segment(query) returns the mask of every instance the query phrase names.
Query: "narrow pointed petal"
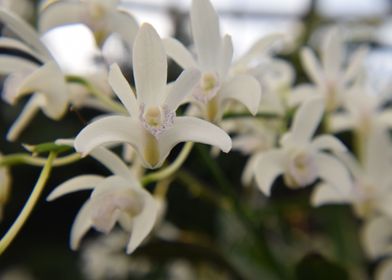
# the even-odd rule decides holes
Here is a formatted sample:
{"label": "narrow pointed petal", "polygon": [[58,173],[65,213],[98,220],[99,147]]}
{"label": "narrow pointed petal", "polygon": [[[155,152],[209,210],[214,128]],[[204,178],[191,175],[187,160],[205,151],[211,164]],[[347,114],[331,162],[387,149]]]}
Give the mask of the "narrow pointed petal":
{"label": "narrow pointed petal", "polygon": [[339,79],[341,65],[344,56],[343,51],[343,41],[342,36],[337,27],[329,29],[327,33],[322,42],[321,49],[321,58],[323,67],[327,76],[331,78]]}
{"label": "narrow pointed petal", "polygon": [[167,61],[165,51],[161,40],[155,29],[150,24],[144,23],[138,31],[135,41],[133,53],[133,61],[135,82],[136,86],[137,98],[140,104],[144,103],[146,106],[155,105],[160,105],[156,102],[164,94],[167,81]]}
{"label": "narrow pointed petal", "polygon": [[139,107],[134,93],[128,82],[124,76],[123,76],[122,72],[117,64],[111,65],[109,74],[108,81],[112,88],[115,93],[122,103],[126,108],[129,114],[134,118],[138,118]]}
{"label": "narrow pointed petal", "polygon": [[35,63],[30,61],[29,60],[14,56],[1,54],[0,57],[0,74],[9,74],[15,72],[21,72],[23,71],[30,72],[38,68],[40,66]]}
{"label": "narrow pointed petal", "polygon": [[353,80],[363,69],[364,71],[364,65],[367,54],[368,55],[369,51],[368,47],[361,47],[357,50],[356,50],[349,60],[348,65],[343,75],[342,80],[347,82]]}
{"label": "narrow pointed petal", "polygon": [[131,14],[126,11],[119,10],[115,10],[109,18],[109,28],[112,32],[120,34],[121,37],[130,49],[132,49],[135,39],[139,27],[135,18]]}
{"label": "narrow pointed petal", "polygon": [[321,135],[319,136],[318,136],[312,141],[311,146],[317,150],[327,150],[335,153],[342,152],[346,152],[347,150],[346,146],[337,138],[331,135]]}
{"label": "narrow pointed petal", "polygon": [[47,198],[47,201],[51,201],[56,199],[62,196],[73,192],[92,189],[98,185],[104,178],[103,176],[95,175],[81,175],[68,180],[65,182],[61,184],[52,191]]}
{"label": "narrow pointed petal", "polygon": [[36,97],[32,97],[26,104],[22,111],[12,125],[8,132],[6,137],[8,141],[14,141],[18,138],[21,133],[30,122],[35,115],[39,110],[39,101]]}
{"label": "narrow pointed petal", "polygon": [[357,125],[354,120],[352,115],[342,112],[343,113],[338,113],[331,115],[329,125],[329,129],[333,132],[338,132],[350,130],[354,128]]}
{"label": "narrow pointed petal", "polygon": [[389,217],[380,216],[371,219],[366,222],[363,229],[362,228],[361,240],[366,253],[370,258],[374,259],[391,254],[392,252],[392,246],[390,241],[392,237],[392,223]]}
{"label": "narrow pointed petal", "polygon": [[81,239],[87,232],[91,227],[92,226],[91,215],[91,211],[89,203],[89,201],[87,201],[82,207],[79,211],[75,220],[72,227],[71,233],[70,246],[72,250],[77,250],[80,244]]}
{"label": "narrow pointed petal", "polygon": [[353,184],[349,173],[346,167],[338,160],[334,157],[330,155],[321,152],[315,154],[314,158],[318,169],[318,173],[319,177],[344,196],[344,195],[348,193],[352,190]]}
{"label": "narrow pointed petal", "polygon": [[176,111],[178,107],[191,92],[192,90],[200,79],[201,75],[200,71],[194,68],[185,69],[173,84],[171,90],[167,96],[164,102],[168,107],[171,111]]}
{"label": "narrow pointed petal", "polygon": [[131,254],[143,241],[151,231],[155,224],[158,214],[158,205],[154,198],[150,194],[146,192],[144,196],[144,203],[142,212],[135,217],[133,222],[133,226],[132,230],[131,237],[127,246],[127,254]]}
{"label": "narrow pointed petal", "polygon": [[47,58],[52,58],[49,52],[40,39],[37,32],[27,23],[18,18],[7,11],[3,9],[0,9],[0,21],[2,22],[16,34],[25,42],[34,49]]}
{"label": "narrow pointed petal", "polygon": [[107,149],[103,147],[98,147],[100,148],[96,148],[89,154],[101,163],[109,170],[113,173],[113,174],[118,175],[129,180],[129,184],[138,184],[137,182],[132,175],[128,166],[114,153]]}
{"label": "narrow pointed petal", "polygon": [[76,2],[61,1],[57,1],[48,5],[47,7],[42,10],[39,17],[38,28],[40,33],[42,34],[54,28],[66,25],[72,24],[83,23],[83,14],[87,15],[86,6],[84,3]]}
{"label": "narrow pointed petal", "polygon": [[166,158],[171,149],[177,144],[183,142],[193,142],[202,143],[214,146],[216,146],[226,153],[232,148],[232,142],[227,133],[217,126],[209,122],[193,117],[177,117],[174,122],[173,126],[169,129],[160,134],[158,140],[161,153],[161,163]]}
{"label": "narrow pointed petal", "polygon": [[301,50],[300,57],[301,55],[301,60],[305,71],[312,81],[317,85],[323,85],[323,74],[322,69],[314,53],[310,48],[306,47],[305,47]]}
{"label": "narrow pointed petal", "polygon": [[131,144],[135,148],[141,150],[143,143],[143,130],[138,121],[132,120],[131,118],[122,116],[109,116],[97,120],[88,125],[77,135],[74,146],[77,151],[82,153],[85,155],[91,152],[95,148],[104,145],[118,143],[123,143],[123,142]]}
{"label": "narrow pointed petal", "polygon": [[217,60],[218,58],[221,45],[221,39],[219,27],[219,21],[218,16],[209,0],[193,0],[190,13],[191,21],[192,33],[198,59],[202,70],[209,71],[216,69]]}
{"label": "narrow pointed petal", "polygon": [[164,47],[168,56],[172,59],[180,66],[184,69],[190,68],[193,67],[197,67],[197,65],[192,55],[188,50],[181,42],[174,38],[164,38],[163,41]]}
{"label": "narrow pointed petal", "polygon": [[0,47],[2,48],[6,48],[16,50],[29,55],[33,57],[33,58],[42,62],[44,62],[47,58],[33,49],[27,45],[18,40],[11,38],[5,37],[1,37],[0,40]]}
{"label": "narrow pointed petal", "polygon": [[339,204],[350,203],[351,201],[348,193],[344,195],[333,187],[325,183],[319,183],[315,188],[311,196],[311,202],[312,206],[317,207],[328,204]]}
{"label": "narrow pointed petal", "polygon": [[258,159],[254,170],[255,174],[256,184],[257,182],[258,187],[266,196],[270,195],[271,188],[274,181],[280,174],[284,173],[285,165],[285,155],[283,151],[279,150],[271,150],[260,155]]}
{"label": "narrow pointed petal", "polygon": [[223,85],[220,91],[221,99],[234,99],[245,105],[248,110],[254,115],[256,114],[259,108],[262,93],[261,92],[261,88],[259,82],[253,77],[249,75],[238,75]]}
{"label": "narrow pointed petal", "polygon": [[303,84],[298,86],[297,86],[293,89],[292,94],[290,94],[288,98],[288,102],[289,106],[294,107],[301,105],[303,103],[310,98],[317,96],[318,92],[318,89],[314,86],[310,84]]}
{"label": "narrow pointed petal", "polygon": [[258,157],[256,154],[255,156],[251,156],[248,160],[243,170],[241,178],[241,181],[244,186],[250,186],[255,175],[255,173],[254,171],[256,167]]}
{"label": "narrow pointed petal", "polygon": [[66,111],[68,104],[68,95],[67,86],[63,75],[58,65],[53,61],[49,61],[35,71],[24,80],[19,90],[21,94],[33,92],[36,92],[44,97],[45,103],[41,107],[45,114],[50,117],[54,119],[58,119],[62,117]]}
{"label": "narrow pointed petal", "polygon": [[293,141],[297,145],[304,145],[310,141],[321,121],[324,111],[324,99],[315,97],[305,101],[299,108],[296,112],[290,130],[291,131],[290,140]]}
{"label": "narrow pointed petal", "polygon": [[219,70],[218,72],[221,80],[223,81],[226,77],[231,65],[233,56],[233,45],[232,41],[231,36],[227,35],[225,35],[222,41],[221,52],[220,51],[219,64]]}
{"label": "narrow pointed petal", "polygon": [[374,279],[379,280],[388,280],[392,279],[392,258],[391,260],[390,258],[386,260],[381,262],[381,264],[378,264],[375,274]]}

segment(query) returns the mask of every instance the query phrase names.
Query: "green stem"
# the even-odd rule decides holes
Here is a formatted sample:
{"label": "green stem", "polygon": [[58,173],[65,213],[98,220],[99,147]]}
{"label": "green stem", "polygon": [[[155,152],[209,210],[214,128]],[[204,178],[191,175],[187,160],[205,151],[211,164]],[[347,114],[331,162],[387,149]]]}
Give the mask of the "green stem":
{"label": "green stem", "polygon": [[197,146],[199,152],[201,156],[204,161],[206,167],[209,168],[215,179],[220,187],[227,197],[233,207],[234,213],[254,237],[254,239],[257,244],[262,255],[263,259],[266,263],[266,267],[270,267],[278,278],[279,279],[290,279],[287,272],[277,260],[271,251],[268,245],[268,241],[266,239],[263,234],[262,228],[256,227],[251,218],[248,211],[242,206],[240,202],[237,198],[238,196],[234,190],[234,187],[224,174],[220,167],[215,160],[213,160],[208,152],[204,147]]}
{"label": "green stem", "polygon": [[52,168],[52,164],[56,156],[57,153],[51,152],[39,177],[35,186],[34,187],[32,192],[22,210],[15,221],[0,241],[0,256],[4,252],[16,236],[32,212],[33,209],[36,204],[41,193],[49,177]]}
{"label": "green stem", "polygon": [[[22,164],[26,164],[34,166],[44,166],[48,160],[45,158],[32,156],[28,154],[21,153],[19,154],[14,154],[0,157],[0,166],[9,166]],[[61,166],[66,165],[72,163],[81,159],[81,155],[78,153],[74,153],[69,155],[53,160],[52,166]]]}
{"label": "green stem", "polygon": [[105,106],[109,109],[115,112],[122,113],[127,113],[127,112],[123,105],[117,102],[116,102],[106,95],[101,92],[97,89],[88,81],[79,76],[75,76],[69,75],[71,76],[67,76],[67,82],[71,83],[75,83],[83,85],[89,92],[89,93],[95,97]]}
{"label": "green stem", "polygon": [[156,172],[148,173],[150,174],[145,175],[141,180],[142,185],[146,185],[152,182],[158,181],[168,177],[175,173],[182,165],[187,158],[191,150],[192,150],[193,144],[192,142],[187,142],[184,146],[174,162],[167,167]]}

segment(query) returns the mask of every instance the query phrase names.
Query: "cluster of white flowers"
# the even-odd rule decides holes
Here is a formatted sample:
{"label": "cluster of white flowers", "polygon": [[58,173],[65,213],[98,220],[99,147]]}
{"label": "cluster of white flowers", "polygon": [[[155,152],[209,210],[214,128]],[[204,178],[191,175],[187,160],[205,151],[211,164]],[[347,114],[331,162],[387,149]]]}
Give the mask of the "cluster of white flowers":
{"label": "cluster of white flowers", "polygon": [[[392,111],[385,106],[391,97],[375,93],[367,82],[363,63],[368,51],[368,47],[359,47],[348,57],[344,38],[338,27],[329,28],[320,45],[320,62],[311,48],[305,47],[300,51],[301,63],[311,83],[295,85],[295,69],[290,63],[274,56],[285,38],[280,34],[274,34],[261,39],[245,54],[233,62],[233,44],[230,35],[222,36],[218,16],[209,0],[193,0],[190,15],[193,48],[188,48],[175,38],[161,39],[151,24],[145,23],[139,26],[131,14],[118,8],[119,1],[83,0],[77,1],[51,1],[41,9],[38,19],[38,31],[13,14],[0,9],[0,21],[14,33],[15,37],[0,37],[0,48],[16,50],[24,56],[0,52],[0,74],[8,75],[3,86],[2,98],[12,106],[24,95],[32,95],[7,133],[8,141],[17,141],[39,108],[49,118],[60,121],[70,106],[102,108],[102,116],[94,119],[71,140],[60,140],[55,143],[71,146],[83,156],[91,156],[106,167],[113,175],[108,176],[85,174],[70,179],[58,186],[48,197],[50,201],[66,194],[81,190],[91,190],[91,195],[79,212],[72,228],[70,246],[77,250],[83,236],[92,228],[107,234],[118,224],[130,235],[127,245],[127,253],[132,253],[146,238],[159,221],[163,197],[144,188],[143,178],[144,171],[162,168],[162,173],[157,172],[154,182],[162,180],[173,174],[180,166],[162,167],[173,147],[180,143],[193,142],[211,145],[226,153],[233,148],[250,157],[241,178],[244,185],[256,185],[264,195],[270,196],[275,180],[282,175],[286,186],[292,189],[304,188],[315,184],[310,203],[314,206],[329,204],[352,204],[355,214],[365,223],[362,232],[364,248],[371,259],[392,255],[392,178],[388,171],[392,166],[392,146],[388,131],[392,124]],[[77,78],[64,73],[41,39],[42,35],[56,27],[76,23],[85,24],[93,34],[100,49],[111,34],[118,33],[131,53],[135,88],[128,82],[117,64],[111,65],[103,75],[101,71],[95,76]],[[5,204],[9,192],[10,178],[7,166],[0,166],[0,208]],[[168,83],[168,58],[172,59],[184,70],[174,82]],[[354,149],[349,148],[338,139],[336,132],[353,131]],[[385,261],[377,274],[380,279],[390,279],[392,275],[392,261]],[[113,152],[113,147],[122,145],[134,156],[131,162]],[[85,90],[73,88],[76,79]],[[184,145],[183,151],[192,147]]]}

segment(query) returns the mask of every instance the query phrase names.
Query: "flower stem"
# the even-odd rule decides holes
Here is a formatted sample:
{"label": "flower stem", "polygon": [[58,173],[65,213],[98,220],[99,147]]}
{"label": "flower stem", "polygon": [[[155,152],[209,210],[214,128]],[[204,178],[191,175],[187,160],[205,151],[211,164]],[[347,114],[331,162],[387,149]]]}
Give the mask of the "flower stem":
{"label": "flower stem", "polygon": [[[21,164],[26,164],[34,166],[43,166],[46,164],[47,160],[46,158],[38,157],[29,155],[29,154],[20,153],[18,154],[13,154],[5,156],[0,157],[0,166],[9,166]],[[54,159],[52,163],[52,166],[59,166],[66,165],[72,163],[81,159],[81,155],[78,153],[74,153],[60,158]]]}
{"label": "flower stem", "polygon": [[49,177],[51,170],[53,166],[53,162],[57,153],[51,152],[45,164],[29,198],[28,199],[22,210],[15,221],[0,241],[0,256],[4,252],[16,236],[28,218],[37,202],[40,195]]}
{"label": "flower stem", "polygon": [[170,176],[179,169],[187,158],[191,150],[192,150],[193,144],[192,142],[187,142],[184,146],[174,162],[167,167],[156,172],[153,172],[148,174],[144,176],[141,180],[142,185],[146,185],[152,182],[160,180],[166,178]]}
{"label": "flower stem", "polygon": [[83,85],[89,92],[89,93],[95,97],[106,107],[111,110],[115,112],[122,113],[127,113],[126,109],[120,104],[121,103],[116,102],[109,97],[98,90],[88,81],[78,76],[67,76],[67,82],[71,83],[75,83]]}

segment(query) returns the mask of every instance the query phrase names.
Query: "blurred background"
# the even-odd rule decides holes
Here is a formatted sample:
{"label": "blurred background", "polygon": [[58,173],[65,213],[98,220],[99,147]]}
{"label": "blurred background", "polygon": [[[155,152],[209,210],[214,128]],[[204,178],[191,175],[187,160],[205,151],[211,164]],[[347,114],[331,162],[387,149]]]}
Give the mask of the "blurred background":
{"label": "blurred background", "polygon": [[[186,165],[181,180],[173,182],[169,192],[164,224],[155,237],[128,259],[134,264],[124,275],[104,275],[102,279],[270,279],[260,264],[266,258],[255,249],[254,242],[234,215],[215,206],[225,204],[217,198],[222,182],[213,181],[210,171],[204,169],[206,148],[198,145]],[[322,32],[329,26],[337,24],[343,29],[346,38],[352,46],[364,43],[372,47],[366,61],[369,78],[379,86],[391,83],[392,71],[392,0],[383,0],[210,0],[220,15],[221,31],[231,35],[234,43],[235,57],[241,56],[259,37],[276,32],[287,34],[288,41],[280,55],[290,60],[298,70],[296,80],[305,80],[296,54],[300,46],[309,45],[317,49]],[[279,258],[286,260],[288,266],[295,265],[297,279],[349,279],[347,269],[361,263],[363,269],[357,275],[372,275],[375,264],[369,264],[365,261],[358,242],[358,224],[347,206],[329,206],[316,209],[310,207],[308,201],[310,189],[295,192],[276,186],[271,199],[267,200],[262,194],[254,189],[242,189],[240,182],[241,172],[247,158],[239,153],[233,152],[228,155],[220,155],[217,161],[225,173],[236,195],[242,196],[252,210],[251,215],[267,233],[268,242],[272,242]],[[99,164],[87,159],[80,163],[55,169],[41,200],[16,240],[0,258],[0,279],[88,279],[86,274],[88,254],[101,254],[90,248],[77,253],[70,250],[68,244],[70,228],[77,212],[89,193],[77,193],[49,203],[44,199],[51,190],[60,183],[78,174],[89,173],[108,173]],[[106,43],[103,50],[105,59],[95,45],[94,38],[88,29],[80,24],[55,29],[44,35],[43,39],[63,69],[70,73],[88,74],[115,61],[126,62],[129,58],[124,47],[115,36]],[[190,44],[189,12],[190,0],[141,0],[137,1],[121,1],[120,6],[133,14],[139,23],[150,22],[162,37],[174,36],[186,44]],[[55,131],[56,138],[74,137],[84,125],[79,116],[88,119],[97,114],[92,109],[68,114],[60,125],[39,114],[22,136],[23,143],[38,143],[50,140]],[[17,166],[12,168],[13,183],[10,201],[6,206],[4,219],[0,224],[0,232],[4,233],[14,220],[26,200],[41,169],[27,166]],[[0,5],[17,13],[34,25],[39,8],[43,4],[39,1],[3,0]],[[0,134],[5,135],[8,128],[23,107],[23,102],[12,108],[4,102],[0,102]],[[5,154],[22,151],[20,144],[7,143],[3,136],[0,140],[0,150]],[[209,187],[211,193],[201,195],[189,172],[196,173],[203,183]],[[173,80],[181,70],[173,63],[170,68],[170,76]],[[83,243],[88,247],[89,241],[102,235],[91,232]],[[191,184],[195,186],[192,193],[184,184]],[[105,252],[107,259],[117,253]],[[122,263],[121,258],[114,263]]]}

